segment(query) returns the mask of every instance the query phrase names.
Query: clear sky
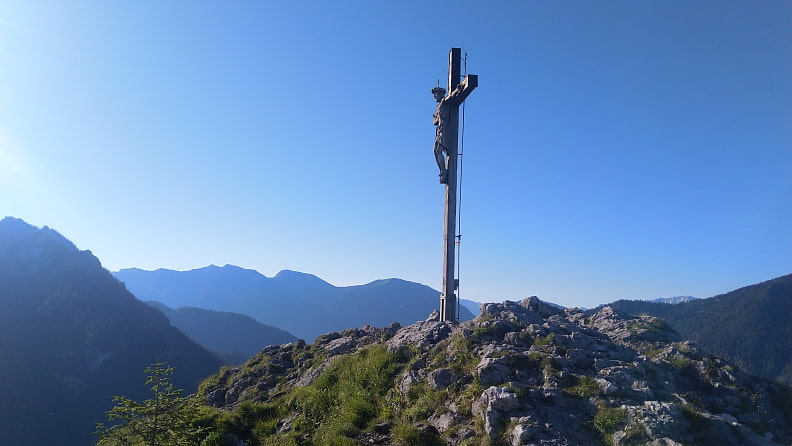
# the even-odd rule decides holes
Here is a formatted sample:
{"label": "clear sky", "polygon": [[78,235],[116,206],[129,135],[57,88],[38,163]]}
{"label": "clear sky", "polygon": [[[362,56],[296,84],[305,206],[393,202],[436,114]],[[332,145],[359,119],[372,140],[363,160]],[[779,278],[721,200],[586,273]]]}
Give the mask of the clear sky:
{"label": "clear sky", "polygon": [[792,272],[792,1],[372,1],[4,1],[0,3],[0,213],[56,229],[82,249],[90,249],[110,271],[128,267],[186,270],[210,265],[235,264],[272,276],[283,268],[312,273],[340,287],[394,276],[440,288],[442,273],[443,190],[433,156],[435,104],[429,89],[446,79],[449,48],[459,46],[468,54],[467,72],[479,75],[479,87],[466,101],[461,214],[460,297],[482,301],[516,300],[532,295],[568,306],[592,306],[622,298],[651,298],[684,295],[707,297]]}

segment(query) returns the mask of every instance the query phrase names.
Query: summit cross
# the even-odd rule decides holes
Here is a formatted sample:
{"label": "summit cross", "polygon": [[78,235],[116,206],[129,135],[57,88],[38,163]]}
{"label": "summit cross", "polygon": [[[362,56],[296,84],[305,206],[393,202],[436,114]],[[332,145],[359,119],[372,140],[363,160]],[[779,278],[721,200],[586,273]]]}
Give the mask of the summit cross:
{"label": "summit cross", "polygon": [[439,86],[431,89],[437,103],[437,108],[433,116],[434,124],[437,128],[434,149],[434,154],[439,169],[440,183],[445,185],[444,245],[443,256],[443,282],[440,300],[440,320],[452,322],[457,321],[457,297],[458,281],[455,277],[456,252],[455,247],[458,236],[456,232],[457,204],[457,175],[459,120],[459,108],[466,98],[478,85],[478,76],[470,74],[460,81],[461,71],[461,48],[451,48],[449,55],[448,88],[446,96],[446,89]]}

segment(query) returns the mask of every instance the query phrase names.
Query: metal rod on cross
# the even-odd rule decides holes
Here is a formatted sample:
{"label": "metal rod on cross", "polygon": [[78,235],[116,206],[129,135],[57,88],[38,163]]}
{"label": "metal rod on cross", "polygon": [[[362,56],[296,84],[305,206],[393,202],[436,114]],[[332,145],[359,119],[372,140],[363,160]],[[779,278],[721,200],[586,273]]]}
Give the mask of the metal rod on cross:
{"label": "metal rod on cross", "polygon": [[432,89],[438,107],[434,115],[434,124],[437,128],[434,153],[440,173],[440,183],[445,184],[444,244],[443,257],[443,282],[440,300],[440,321],[456,322],[457,309],[456,291],[458,284],[455,274],[455,254],[457,202],[457,176],[459,117],[459,108],[466,98],[478,85],[478,75],[467,75],[460,83],[461,65],[461,48],[452,48],[449,53],[448,96],[444,88],[438,86]]}

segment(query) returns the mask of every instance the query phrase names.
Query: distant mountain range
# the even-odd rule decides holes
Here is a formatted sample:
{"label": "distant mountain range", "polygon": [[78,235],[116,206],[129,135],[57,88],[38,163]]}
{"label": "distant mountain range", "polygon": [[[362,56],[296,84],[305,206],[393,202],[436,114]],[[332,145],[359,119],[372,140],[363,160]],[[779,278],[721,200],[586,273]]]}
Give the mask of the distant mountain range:
{"label": "distant mountain range", "polygon": [[235,364],[242,363],[269,345],[279,345],[297,340],[295,336],[285,331],[272,326],[261,324],[254,319],[238,313],[215,311],[191,307],[185,307],[173,309],[159,302],[150,301],[146,303],[159,310],[169,319],[170,323],[200,345],[216,354],[226,363]]}
{"label": "distant mountain range", "polygon": [[682,336],[695,342],[703,349],[733,361],[752,373],[792,385],[792,274],[742,288],[712,298],[691,300],[679,305],[671,305],[655,302],[621,300],[608,305],[618,310],[631,314],[646,314],[662,318]]}
{"label": "distant mountain range", "polygon": [[[148,271],[134,268],[121,270],[113,274],[120,280],[140,299],[160,302],[172,308],[191,307],[240,313],[253,317],[259,322],[283,329],[309,342],[324,333],[369,325],[380,327],[396,322],[406,325],[424,319],[438,307],[439,292],[425,285],[398,279],[379,280],[363,285],[343,287],[336,287],[313,275],[285,270],[270,279],[256,271],[229,265],[219,267],[212,266],[183,272],[163,269]],[[464,306],[460,306],[460,320],[468,320],[474,317]]]}
{"label": "distant mountain range", "polygon": [[699,300],[698,298],[691,296],[674,296],[676,297],[659,298],[651,300],[648,302],[660,303],[671,304],[675,305],[681,303],[686,303],[695,300]]}
{"label": "distant mountain range", "polygon": [[139,400],[148,397],[143,370],[154,361],[167,361],[177,370],[174,381],[178,387],[194,391],[202,379],[218,370],[220,361],[171,325],[163,314],[139,301],[99,263],[90,251],[79,251],[72,243],[55,231],[46,227],[39,229],[15,218],[4,218],[0,223],[0,443],[7,445],[86,445],[94,443],[95,423],[106,420],[105,412],[113,406],[110,395],[123,395]]}

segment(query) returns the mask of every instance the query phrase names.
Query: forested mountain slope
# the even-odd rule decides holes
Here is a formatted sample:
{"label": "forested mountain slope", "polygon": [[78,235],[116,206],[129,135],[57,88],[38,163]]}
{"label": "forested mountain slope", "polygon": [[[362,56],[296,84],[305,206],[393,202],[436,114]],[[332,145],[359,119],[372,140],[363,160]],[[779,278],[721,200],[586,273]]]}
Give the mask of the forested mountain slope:
{"label": "forested mountain slope", "polygon": [[297,340],[295,336],[285,331],[269,325],[262,324],[247,316],[237,313],[216,311],[190,307],[184,307],[173,309],[155,301],[150,301],[146,303],[159,310],[166,315],[173,326],[177,328],[203,347],[226,358],[242,358],[233,362],[237,364],[245,361],[269,345],[278,345]]}
{"label": "forested mountain slope", "polygon": [[0,220],[0,443],[6,445],[49,445],[84,446],[93,442],[94,423],[104,419],[104,412],[112,407],[111,395],[125,395],[135,398],[144,397],[146,388],[142,379],[145,367],[158,360],[169,362],[180,370],[177,386],[194,390],[202,379],[218,370],[219,363],[213,356],[170,325],[166,317],[137,299],[99,263],[90,251],[79,251],[72,243],[55,231],[46,227],[39,229],[11,217]]}
{"label": "forested mountain slope", "polygon": [[618,301],[608,305],[629,314],[646,314],[661,317],[683,337],[694,342],[701,348],[730,360],[754,374],[792,384],[792,274],[741,288],[712,298],[695,300],[675,305],[637,301]]}

